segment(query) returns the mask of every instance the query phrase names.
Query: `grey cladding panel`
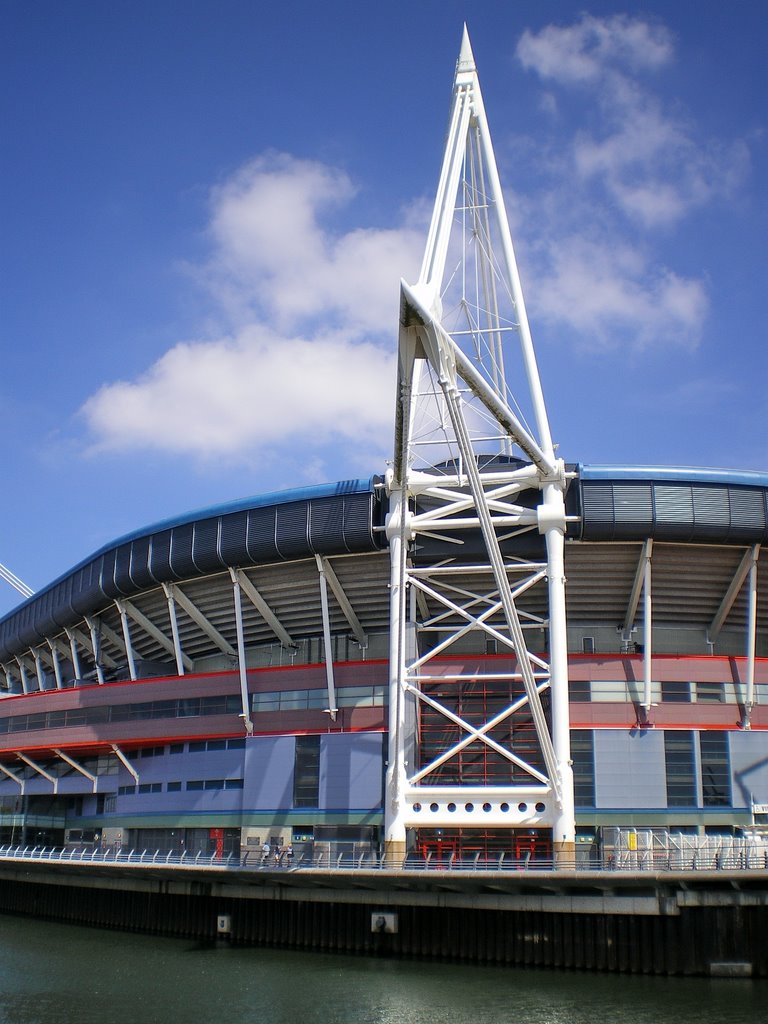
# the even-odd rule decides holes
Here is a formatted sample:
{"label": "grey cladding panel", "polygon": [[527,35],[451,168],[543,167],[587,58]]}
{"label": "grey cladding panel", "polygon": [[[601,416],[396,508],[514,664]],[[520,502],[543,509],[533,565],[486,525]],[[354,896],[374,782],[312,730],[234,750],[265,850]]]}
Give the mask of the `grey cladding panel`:
{"label": "grey cladding panel", "polygon": [[103,595],[111,600],[116,597],[120,597],[121,593],[116,584],[115,577],[116,549],[112,549],[101,555],[100,587]]}
{"label": "grey cladding panel", "polygon": [[659,527],[663,527],[665,536],[682,540],[687,539],[692,534],[693,514],[693,499],[691,487],[687,485],[669,485],[659,484],[654,487],[654,502],[656,521]]}
{"label": "grey cladding panel", "polygon": [[71,600],[71,605],[75,613],[81,616],[90,612],[96,607],[102,598],[103,594],[100,583],[101,558],[96,558],[77,571],[74,576]]}
{"label": "grey cladding panel", "polygon": [[582,508],[585,518],[591,523],[606,523],[613,527],[614,517],[613,486],[609,484],[585,484],[583,486]]}
{"label": "grey cladding panel", "polygon": [[152,537],[142,537],[134,540],[131,545],[131,553],[130,574],[135,590],[153,586],[155,581],[150,571]]}
{"label": "grey cladding panel", "polygon": [[581,535],[584,540],[638,540],[651,536],[661,540],[744,543],[768,541],[768,490],[762,487],[728,486],[723,484],[654,482],[598,481],[581,481],[582,514]]}
{"label": "grey cladding panel", "polygon": [[377,538],[373,531],[374,519],[376,512],[380,511],[380,504],[372,493],[364,494],[348,495],[345,500],[344,511],[344,533],[347,550],[354,550],[362,546],[369,546],[378,547],[383,540],[382,534]]}
{"label": "grey cladding panel", "polygon": [[194,531],[194,524],[190,524],[174,527],[172,531],[170,553],[170,565],[175,579],[183,579],[197,574],[192,554],[192,547]]}
{"label": "grey cladding panel", "polygon": [[156,534],[152,537],[150,570],[153,578],[159,582],[170,582],[173,578],[170,562],[171,530],[166,530]]}
{"label": "grey cladding panel", "polygon": [[276,557],[280,557],[275,538],[275,519],[276,511],[274,507],[252,509],[248,512],[247,549],[249,559],[256,563],[261,562],[273,561]]}
{"label": "grey cladding panel", "polygon": [[753,535],[755,531],[766,534],[766,501],[768,494],[745,488],[729,488],[730,506],[731,530],[735,533],[746,531]]}
{"label": "grey cladding panel", "polygon": [[275,535],[277,548],[281,556],[285,558],[305,556],[310,553],[309,538],[309,502],[293,502],[278,506],[276,510],[276,530]]}
{"label": "grey cladding panel", "polygon": [[220,558],[225,565],[237,566],[248,562],[248,556],[246,538],[248,522],[248,515],[246,511],[239,512],[222,516],[220,520],[219,547]]}
{"label": "grey cladding panel", "polygon": [[342,497],[319,499],[311,501],[309,507],[309,528],[311,550],[318,553],[342,552],[348,550],[345,540],[344,518],[346,499]]}
{"label": "grey cladding panel", "polygon": [[134,592],[135,586],[130,574],[132,547],[130,542],[120,546],[116,552],[114,575],[115,584],[121,596],[127,596]]}
{"label": "grey cladding panel", "polygon": [[194,530],[192,546],[192,556],[194,564],[199,571],[204,573],[218,570],[223,567],[218,552],[218,541],[220,520],[218,517],[200,521],[194,524]]}

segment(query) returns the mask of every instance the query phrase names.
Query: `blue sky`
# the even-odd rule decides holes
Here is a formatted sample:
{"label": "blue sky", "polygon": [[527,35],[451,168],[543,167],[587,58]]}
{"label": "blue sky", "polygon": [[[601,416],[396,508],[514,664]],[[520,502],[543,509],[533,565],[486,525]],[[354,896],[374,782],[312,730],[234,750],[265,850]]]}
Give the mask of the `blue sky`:
{"label": "blue sky", "polygon": [[[768,470],[766,319],[768,9],[762,0],[621,3],[408,1],[258,4],[239,0],[3,0],[0,4],[0,422],[4,434],[0,559],[35,590],[121,534],[186,511],[265,491],[380,472],[390,451],[399,276],[416,277],[439,168],[462,23],[468,24],[499,164],[554,437],[566,461],[705,466]],[[20,599],[0,582],[0,615]]]}

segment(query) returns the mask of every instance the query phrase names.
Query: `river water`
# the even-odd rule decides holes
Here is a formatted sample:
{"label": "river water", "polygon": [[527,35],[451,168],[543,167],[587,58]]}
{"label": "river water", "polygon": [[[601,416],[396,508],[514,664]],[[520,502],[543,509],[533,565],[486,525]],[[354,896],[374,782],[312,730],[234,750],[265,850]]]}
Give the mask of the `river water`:
{"label": "river water", "polygon": [[256,949],[199,948],[187,941],[105,931],[0,915],[0,1024],[231,1024],[487,1024],[723,1024],[753,1024],[768,1021],[768,981],[667,979],[413,962]]}

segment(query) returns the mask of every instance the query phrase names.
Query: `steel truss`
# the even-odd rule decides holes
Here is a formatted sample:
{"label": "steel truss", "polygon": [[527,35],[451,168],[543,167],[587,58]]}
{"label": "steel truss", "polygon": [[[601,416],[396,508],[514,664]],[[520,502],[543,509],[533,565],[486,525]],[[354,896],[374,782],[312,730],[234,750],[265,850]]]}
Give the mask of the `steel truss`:
{"label": "steel truss", "polygon": [[[402,282],[395,451],[387,482],[391,505],[387,528],[391,554],[391,652],[390,739],[386,804],[386,838],[393,857],[404,851],[408,828],[552,828],[556,854],[572,854],[574,839],[573,785],[570,758],[563,555],[567,473],[554,452],[499,179],[470,44],[465,30],[455,78],[453,106],[440,181],[420,277],[414,286]],[[495,766],[473,781],[459,766],[474,756]],[[471,693],[492,694],[493,711],[480,722]],[[447,658],[468,651],[506,651],[506,659]],[[433,722],[429,750],[425,741],[425,721]],[[529,634],[546,658],[528,648]],[[522,750],[514,740],[519,734],[527,737]]]}

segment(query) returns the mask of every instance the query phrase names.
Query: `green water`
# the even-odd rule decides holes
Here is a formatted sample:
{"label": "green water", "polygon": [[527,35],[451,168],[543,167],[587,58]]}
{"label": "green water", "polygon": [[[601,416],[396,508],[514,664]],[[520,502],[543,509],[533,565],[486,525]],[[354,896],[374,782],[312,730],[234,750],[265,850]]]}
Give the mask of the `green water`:
{"label": "green water", "polygon": [[187,942],[0,916],[0,1024],[150,1024],[172,1022],[219,1024],[467,1024],[750,1024],[768,1022],[768,982],[644,978],[458,965],[442,965],[253,949],[200,949]]}

